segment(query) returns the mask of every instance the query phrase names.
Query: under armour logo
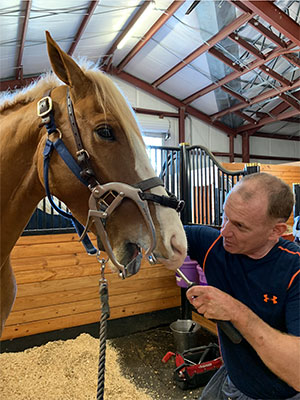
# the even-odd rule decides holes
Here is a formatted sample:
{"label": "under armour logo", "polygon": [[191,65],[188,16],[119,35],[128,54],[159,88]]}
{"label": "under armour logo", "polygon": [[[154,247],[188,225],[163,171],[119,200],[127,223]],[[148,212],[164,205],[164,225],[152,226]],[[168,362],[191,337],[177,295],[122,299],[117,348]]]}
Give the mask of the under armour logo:
{"label": "under armour logo", "polygon": [[277,298],[278,300],[277,296],[273,296],[272,298],[268,298],[270,297],[266,294],[264,294],[264,302],[272,301],[274,305],[275,304],[279,303],[277,301]]}

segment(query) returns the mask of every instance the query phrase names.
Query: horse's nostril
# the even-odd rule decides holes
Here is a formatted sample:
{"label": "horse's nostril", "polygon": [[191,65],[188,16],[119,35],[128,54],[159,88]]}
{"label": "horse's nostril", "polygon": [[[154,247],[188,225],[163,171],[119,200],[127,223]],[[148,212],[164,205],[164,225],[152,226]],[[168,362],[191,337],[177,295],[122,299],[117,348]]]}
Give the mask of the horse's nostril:
{"label": "horse's nostril", "polygon": [[186,242],[179,242],[175,234],[171,238],[171,247],[176,257],[180,256],[178,257],[186,256],[187,247],[186,246]]}

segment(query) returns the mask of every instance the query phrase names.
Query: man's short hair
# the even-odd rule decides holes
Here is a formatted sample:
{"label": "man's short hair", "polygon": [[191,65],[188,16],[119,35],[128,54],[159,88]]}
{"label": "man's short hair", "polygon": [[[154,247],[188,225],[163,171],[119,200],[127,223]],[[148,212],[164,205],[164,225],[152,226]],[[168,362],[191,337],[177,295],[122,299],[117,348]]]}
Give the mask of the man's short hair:
{"label": "man's short hair", "polygon": [[294,195],[289,185],[276,176],[263,172],[256,173],[247,175],[233,187],[232,191],[239,193],[245,201],[249,201],[258,195],[262,192],[266,193],[268,200],[267,216],[271,218],[283,220],[284,223],[288,220],[293,209],[294,201]]}

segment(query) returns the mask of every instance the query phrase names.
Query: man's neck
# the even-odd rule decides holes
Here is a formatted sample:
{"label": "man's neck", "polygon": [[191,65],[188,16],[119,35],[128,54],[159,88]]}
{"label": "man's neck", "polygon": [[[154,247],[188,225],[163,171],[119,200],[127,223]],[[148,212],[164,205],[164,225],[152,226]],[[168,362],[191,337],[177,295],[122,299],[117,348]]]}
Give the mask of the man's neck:
{"label": "man's neck", "polygon": [[266,256],[273,248],[279,240],[279,239],[272,241],[268,241],[264,246],[259,249],[258,249],[252,253],[246,254],[249,258],[256,259],[260,259]]}

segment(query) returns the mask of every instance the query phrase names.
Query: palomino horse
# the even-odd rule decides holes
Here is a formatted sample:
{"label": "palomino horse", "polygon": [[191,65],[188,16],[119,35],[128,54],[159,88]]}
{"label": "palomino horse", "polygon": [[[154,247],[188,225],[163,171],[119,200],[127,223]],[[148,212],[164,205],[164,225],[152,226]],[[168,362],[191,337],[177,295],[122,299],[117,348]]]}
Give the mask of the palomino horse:
{"label": "palomino horse", "polygon": [[[152,179],[155,174],[148,157],[139,128],[131,109],[111,80],[103,73],[97,69],[84,69],[78,66],[72,58],[62,51],[50,35],[46,32],[49,59],[53,70],[57,76],[48,74],[33,85],[4,100],[0,107],[1,113],[1,172],[1,331],[11,310],[16,294],[16,284],[10,261],[10,253],[38,203],[45,195],[45,187],[49,186],[49,191],[66,204],[78,221],[85,224],[89,210],[88,203],[92,193],[99,193],[107,185],[112,185],[110,189],[119,198],[118,204],[113,206],[105,224],[104,241],[115,258],[113,263],[118,266],[130,264],[142,248],[151,250],[153,257],[162,262],[169,268],[176,270],[183,262],[186,255],[186,238],[177,210],[170,208],[167,203],[163,205],[155,203],[156,200],[169,198],[164,188],[157,183],[157,178]],[[59,138],[73,156],[73,161],[78,157],[79,164],[87,164],[81,181],[71,171],[55,149],[52,153],[47,174],[48,186],[43,175],[43,154],[46,143],[58,143]],[[75,134],[73,124],[79,133],[82,149],[78,149],[78,138]],[[141,205],[134,198],[139,196]],[[82,184],[86,178],[87,185]]]}

